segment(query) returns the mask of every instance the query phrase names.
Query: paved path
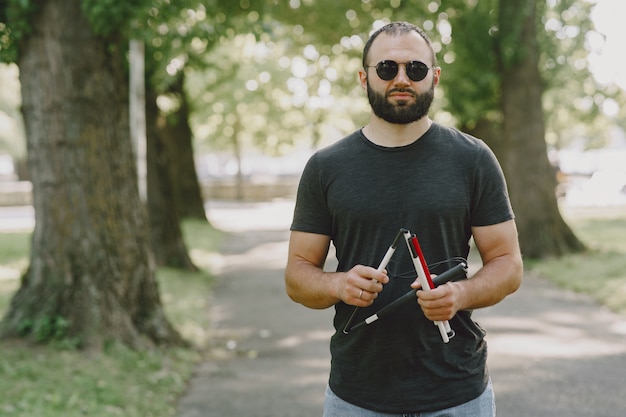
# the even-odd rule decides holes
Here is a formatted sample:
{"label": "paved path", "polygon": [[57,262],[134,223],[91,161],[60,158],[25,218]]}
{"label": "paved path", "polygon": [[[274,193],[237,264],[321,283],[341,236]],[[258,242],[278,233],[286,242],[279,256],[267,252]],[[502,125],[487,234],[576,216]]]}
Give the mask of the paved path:
{"label": "paved path", "polygon": [[[284,292],[283,273],[292,205],[289,201],[270,204],[214,204],[208,208],[213,225],[227,232],[219,268],[219,282],[214,288],[212,313],[214,344],[211,357],[199,367],[186,394],[179,400],[177,417],[227,417],[234,416],[273,417],[313,417],[321,415],[323,395],[329,368],[328,340],[332,333],[332,310],[309,310],[290,301]],[[476,319],[488,331],[489,363],[496,391],[498,416],[505,417],[626,417],[626,317],[612,314],[581,296],[559,290],[543,280],[528,275],[519,291],[499,305],[476,312]]]}

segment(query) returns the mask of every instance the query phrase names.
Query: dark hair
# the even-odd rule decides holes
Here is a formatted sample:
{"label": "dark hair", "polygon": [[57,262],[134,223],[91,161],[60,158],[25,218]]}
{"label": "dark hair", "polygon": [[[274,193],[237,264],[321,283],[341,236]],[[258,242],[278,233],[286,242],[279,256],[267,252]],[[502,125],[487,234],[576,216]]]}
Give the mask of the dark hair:
{"label": "dark hair", "polygon": [[393,22],[385,25],[371,34],[364,47],[362,61],[363,67],[367,67],[367,59],[372,43],[382,32],[393,36],[403,34],[409,33],[413,31],[419,34],[426,42],[432,53],[433,65],[436,65],[436,54],[432,42],[423,30],[413,24],[406,22]]}

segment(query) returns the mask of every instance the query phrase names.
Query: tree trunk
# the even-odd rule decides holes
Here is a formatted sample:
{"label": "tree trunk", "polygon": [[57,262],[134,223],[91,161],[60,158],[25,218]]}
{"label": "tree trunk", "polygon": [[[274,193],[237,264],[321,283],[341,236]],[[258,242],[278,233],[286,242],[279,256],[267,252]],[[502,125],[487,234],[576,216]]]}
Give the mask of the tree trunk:
{"label": "tree trunk", "polygon": [[169,86],[167,94],[175,97],[179,105],[176,111],[167,115],[161,113],[159,125],[167,151],[166,152],[169,157],[169,169],[174,191],[174,197],[181,217],[207,220],[204,205],[204,201],[198,179],[194,160],[193,141],[193,135],[189,123],[189,108],[184,88],[184,72],[180,71],[173,84]]}
{"label": "tree trunk", "polygon": [[555,192],[556,182],[555,173],[548,160],[542,104],[543,83],[538,68],[539,52],[536,37],[536,0],[501,0],[499,17],[502,40],[499,51],[502,65],[502,83],[503,141],[502,162],[509,186],[512,203],[517,216],[520,244],[525,256],[531,258],[563,255],[570,252],[583,250],[584,246],[564,221],[559,211]]}
{"label": "tree trunk", "polygon": [[21,43],[19,61],[29,165],[32,178],[36,225],[33,233],[29,267],[2,323],[1,332],[4,336],[29,336],[39,341],[61,336],[76,339],[84,348],[99,349],[108,341],[118,341],[134,347],[158,344],[184,344],[165,316],[154,275],[154,264],[149,247],[146,215],[139,198],[129,131],[128,83],[123,60],[124,48],[95,36],[81,10],[81,0],[49,0],[37,2],[39,8],[30,23],[33,30]]}
{"label": "tree trunk", "polygon": [[146,96],[147,144],[147,153],[148,203],[152,248],[158,265],[169,266],[194,271],[198,269],[190,259],[181,231],[177,204],[174,195],[174,189],[170,173],[170,165],[166,147],[161,134],[162,130],[157,126],[158,120],[158,108],[156,102],[157,93],[148,85]]}

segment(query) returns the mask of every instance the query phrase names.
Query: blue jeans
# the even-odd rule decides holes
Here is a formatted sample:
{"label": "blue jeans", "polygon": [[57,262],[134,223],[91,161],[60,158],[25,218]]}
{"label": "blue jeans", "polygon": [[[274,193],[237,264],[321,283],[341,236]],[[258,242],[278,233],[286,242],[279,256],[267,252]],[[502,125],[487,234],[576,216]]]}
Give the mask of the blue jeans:
{"label": "blue jeans", "polygon": [[411,414],[392,414],[376,412],[358,407],[347,402],[336,396],[328,386],[326,387],[324,412],[323,417],[496,417],[495,397],[491,380],[490,380],[486,389],[480,396],[466,403],[440,411]]}

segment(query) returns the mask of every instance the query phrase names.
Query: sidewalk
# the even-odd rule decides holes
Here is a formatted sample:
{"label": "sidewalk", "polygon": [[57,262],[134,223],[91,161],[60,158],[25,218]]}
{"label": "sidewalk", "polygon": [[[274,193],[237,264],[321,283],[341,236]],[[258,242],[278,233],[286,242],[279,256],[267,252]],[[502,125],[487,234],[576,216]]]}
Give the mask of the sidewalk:
{"label": "sidewalk", "polygon": [[[212,224],[228,233],[222,252],[223,257],[212,301],[214,346],[211,357],[199,367],[186,393],[177,404],[177,417],[227,417],[231,416],[276,417],[320,417],[329,367],[328,341],[332,333],[332,310],[310,310],[292,302],[284,292],[283,275],[292,202],[258,204],[214,204],[208,209]],[[560,290],[540,278],[527,276],[521,290],[498,305],[475,313],[475,318],[488,332],[489,364],[495,389],[499,417],[622,417],[626,415],[626,317],[610,313],[581,296]]]}

